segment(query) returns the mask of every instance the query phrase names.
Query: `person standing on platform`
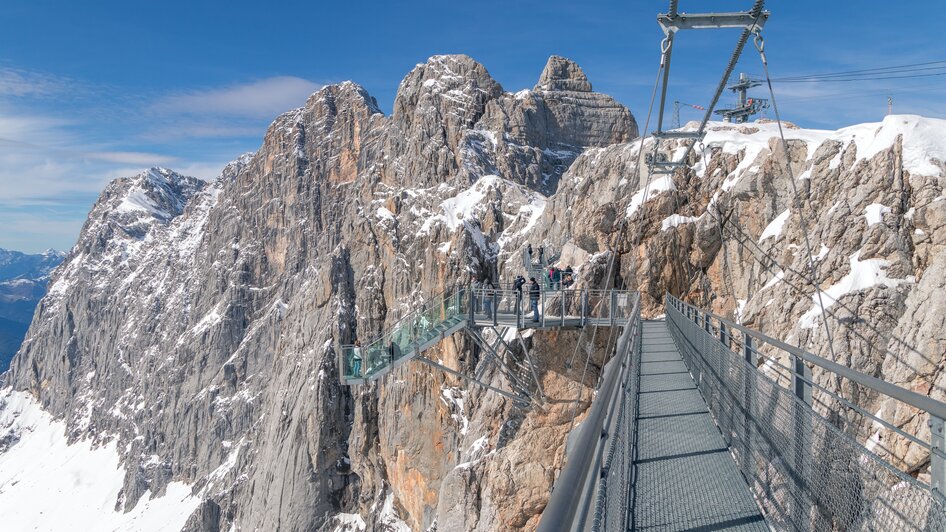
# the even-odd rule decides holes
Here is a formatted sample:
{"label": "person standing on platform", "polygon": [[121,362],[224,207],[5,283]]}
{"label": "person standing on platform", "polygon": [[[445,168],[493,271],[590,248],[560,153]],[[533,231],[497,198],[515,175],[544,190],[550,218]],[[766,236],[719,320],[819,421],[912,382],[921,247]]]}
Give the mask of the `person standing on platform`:
{"label": "person standing on platform", "polygon": [[483,304],[487,318],[492,320],[493,314],[493,299],[495,292],[495,287],[491,280],[487,279],[483,285]]}
{"label": "person standing on platform", "polygon": [[362,376],[362,349],[360,340],[356,340],[354,346],[352,350],[353,353],[352,358],[352,374],[354,377],[361,378]]}
{"label": "person standing on platform", "polygon": [[533,278],[532,276],[530,286],[529,293],[531,309],[533,313],[533,322],[540,322],[538,306],[541,293],[541,289],[534,276]]}

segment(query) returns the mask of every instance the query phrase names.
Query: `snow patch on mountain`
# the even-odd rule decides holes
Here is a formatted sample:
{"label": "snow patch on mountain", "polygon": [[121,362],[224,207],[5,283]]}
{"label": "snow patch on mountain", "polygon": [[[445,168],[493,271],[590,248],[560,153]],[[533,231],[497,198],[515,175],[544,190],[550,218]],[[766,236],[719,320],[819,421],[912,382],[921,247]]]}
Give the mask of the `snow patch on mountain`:
{"label": "snow patch on mountain", "polygon": [[787,209],[780,214],[767,225],[759,239],[760,242],[768,238],[778,238],[782,231],[785,223],[788,219],[790,215],[790,210]]}
{"label": "snow patch on mountain", "polygon": [[914,282],[912,275],[905,279],[894,279],[887,276],[886,268],[891,264],[886,259],[876,258],[860,260],[860,249],[849,257],[850,272],[834,284],[822,291],[822,297],[820,301],[817,294],[812,296],[813,306],[799,319],[799,326],[803,329],[811,329],[817,327],[817,318],[822,315],[821,302],[823,302],[825,309],[829,308],[845,295],[868,289],[877,286],[884,286],[890,288],[896,288],[899,284]]}
{"label": "snow patch on mountain", "polygon": [[191,487],[181,482],[171,482],[162,496],[156,496],[147,491],[131,511],[124,513],[115,510],[125,475],[125,469],[120,465],[117,445],[114,439],[102,446],[95,447],[90,440],[81,440],[72,444],[67,444],[65,423],[54,419],[28,394],[7,389],[0,391],[0,513],[3,517],[3,528],[7,530],[41,530],[54,531],[93,530],[130,531],[179,531],[202,500],[191,493]]}

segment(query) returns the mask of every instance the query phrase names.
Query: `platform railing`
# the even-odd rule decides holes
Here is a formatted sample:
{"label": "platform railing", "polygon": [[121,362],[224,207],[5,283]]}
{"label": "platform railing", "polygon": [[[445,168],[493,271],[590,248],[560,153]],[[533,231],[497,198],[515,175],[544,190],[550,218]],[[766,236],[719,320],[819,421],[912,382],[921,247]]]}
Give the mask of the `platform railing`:
{"label": "platform railing", "polygon": [[534,321],[535,314],[531,309],[531,295],[527,284],[522,291],[485,288],[460,288],[448,293],[442,293],[424,302],[422,306],[399,319],[381,334],[361,345],[341,345],[338,357],[341,381],[346,384],[354,384],[376,379],[401,362],[443,338],[448,333],[463,327],[501,326],[521,329],[533,327],[549,328],[560,327],[579,327],[589,325],[622,326],[629,317],[633,300],[631,292],[620,290],[600,290],[578,289],[538,290],[538,321]]}
{"label": "platform railing", "polygon": [[[946,515],[942,494],[944,463],[942,427],[946,414],[946,404],[857,371],[769,337],[668,295],[666,299],[666,319],[672,336],[702,394],[736,462],[771,526],[780,530],[946,530]],[[932,431],[925,441],[861,407],[837,390],[864,398],[893,399],[917,416],[925,416]],[[931,482],[927,484],[915,478],[917,470],[905,471],[893,448],[896,443],[908,442],[929,452]],[[864,425],[874,432],[865,439]]]}
{"label": "platform railing", "polygon": [[343,382],[362,379],[370,379],[391,366],[401,359],[409,356],[421,345],[438,337],[439,333],[438,326],[451,319],[465,319],[469,305],[469,289],[461,288],[454,291],[441,293],[426,301],[421,306],[400,319],[382,334],[360,346],[348,345],[341,345],[341,373]]}
{"label": "platform railing", "polygon": [[[538,527],[539,532],[598,530],[624,530],[628,519],[630,498],[633,451],[634,423],[636,416],[636,399],[640,367],[641,329],[639,298],[635,292],[628,296],[626,316],[620,324],[624,326],[612,355],[603,368],[600,384],[588,414],[577,429],[567,448],[565,465],[556,481],[549,500]],[[600,299],[611,307],[612,297],[607,295]]]}

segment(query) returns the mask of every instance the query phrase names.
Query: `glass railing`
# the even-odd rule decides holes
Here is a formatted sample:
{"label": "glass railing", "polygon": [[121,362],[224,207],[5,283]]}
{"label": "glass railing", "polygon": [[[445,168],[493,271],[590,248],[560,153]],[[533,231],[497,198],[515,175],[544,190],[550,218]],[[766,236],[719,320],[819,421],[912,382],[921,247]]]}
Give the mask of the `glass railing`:
{"label": "glass railing", "polygon": [[380,336],[360,346],[352,345],[342,345],[342,375],[346,380],[353,379],[371,378],[404,357],[408,356],[422,345],[439,336],[444,329],[444,325],[449,322],[448,328],[456,320],[466,319],[468,310],[468,289],[460,289],[450,293],[442,293],[427,301],[420,307],[399,320]]}

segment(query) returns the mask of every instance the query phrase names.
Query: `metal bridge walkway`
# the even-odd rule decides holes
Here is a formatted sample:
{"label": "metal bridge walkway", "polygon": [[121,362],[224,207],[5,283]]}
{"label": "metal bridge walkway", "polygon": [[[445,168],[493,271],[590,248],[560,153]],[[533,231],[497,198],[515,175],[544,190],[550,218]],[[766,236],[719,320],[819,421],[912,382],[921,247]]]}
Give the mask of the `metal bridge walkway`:
{"label": "metal bridge walkway", "polygon": [[637,455],[634,463],[636,484],[632,509],[633,528],[639,530],[768,530],[763,517],[743,478],[739,472],[702,396],[676,347],[664,321],[647,321],[642,323],[642,346],[636,427]]}

